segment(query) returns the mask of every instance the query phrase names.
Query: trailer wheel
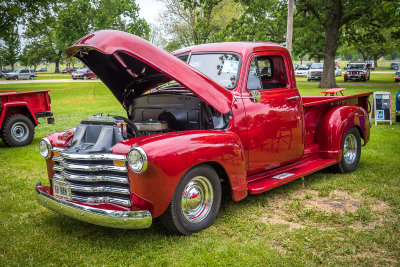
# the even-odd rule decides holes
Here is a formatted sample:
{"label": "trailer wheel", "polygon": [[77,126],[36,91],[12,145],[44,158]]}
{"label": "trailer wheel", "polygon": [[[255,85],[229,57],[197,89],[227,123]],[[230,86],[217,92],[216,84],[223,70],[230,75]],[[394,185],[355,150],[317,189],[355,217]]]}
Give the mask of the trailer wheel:
{"label": "trailer wheel", "polygon": [[1,132],[1,136],[3,141],[7,146],[11,147],[15,147],[24,146],[28,144],[33,140],[34,134],[34,125],[32,121],[26,116],[21,114],[17,114],[9,117],[5,120]]}
{"label": "trailer wheel", "polygon": [[357,128],[351,127],[347,132],[344,138],[342,150],[342,157],[341,161],[337,164],[333,166],[334,170],[341,173],[348,173],[354,171],[357,167],[360,159],[361,153],[361,139],[360,134]]}
{"label": "trailer wheel", "polygon": [[169,206],[165,213],[160,218],[163,225],[169,230],[174,233],[184,235],[188,235],[192,233],[200,231],[210,226],[213,222],[219,210],[222,192],[221,191],[221,185],[217,173],[210,167],[204,164],[191,169],[183,176],[175,191]]}

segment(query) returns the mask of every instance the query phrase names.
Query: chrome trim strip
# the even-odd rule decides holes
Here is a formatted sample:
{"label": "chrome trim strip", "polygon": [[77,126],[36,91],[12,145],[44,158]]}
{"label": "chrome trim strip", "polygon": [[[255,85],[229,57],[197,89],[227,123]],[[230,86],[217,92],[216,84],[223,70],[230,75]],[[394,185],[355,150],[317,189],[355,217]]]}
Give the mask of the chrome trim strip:
{"label": "chrome trim strip", "polygon": [[60,165],[66,169],[82,171],[113,171],[126,173],[127,171],[127,167],[123,166],[119,166],[101,165],[102,164],[94,165],[83,165],[79,164],[69,163],[65,161],[62,161]]}
{"label": "chrome trim strip", "polygon": [[65,180],[59,173],[55,173],[53,177],[53,179],[56,179],[61,181],[65,181]]}
{"label": "chrome trim strip", "polygon": [[54,165],[53,168],[53,170],[58,171],[63,171],[64,169],[62,166],[58,165]]}
{"label": "chrome trim strip", "polygon": [[128,229],[138,229],[151,227],[152,217],[150,212],[146,210],[140,211],[121,211],[100,209],[78,204],[62,199],[57,198],[46,193],[40,190],[40,181],[36,186],[36,200],[43,206],[57,212],[79,220],[94,224],[108,227]]}
{"label": "chrome trim strip", "polygon": [[61,155],[63,158],[75,160],[113,160],[126,161],[126,156],[122,155],[110,154],[75,154],[63,152],[62,151]]}
{"label": "chrome trim strip", "polygon": [[61,162],[63,159],[64,158],[60,157],[54,155],[52,158],[53,161]]}
{"label": "chrome trim strip", "polygon": [[107,186],[82,186],[78,185],[70,184],[71,188],[72,191],[90,193],[115,193],[119,194],[130,195],[130,192],[128,188],[113,187]]}
{"label": "chrome trim strip", "polygon": [[98,176],[92,175],[88,175],[88,176],[73,174],[68,172],[64,170],[61,174],[61,177],[71,181],[84,182],[112,182],[124,184],[129,184],[128,179],[127,177],[120,177],[108,175],[107,176],[99,175]]}
{"label": "chrome trim strip", "polygon": [[123,199],[114,197],[88,197],[78,196],[72,193],[72,196],[73,200],[78,201],[89,203],[93,204],[102,203],[116,204],[126,206],[128,207],[132,205],[131,204],[130,200]]}
{"label": "chrome trim strip", "polygon": [[65,149],[63,148],[57,147],[53,147],[52,151],[55,152],[61,152]]}

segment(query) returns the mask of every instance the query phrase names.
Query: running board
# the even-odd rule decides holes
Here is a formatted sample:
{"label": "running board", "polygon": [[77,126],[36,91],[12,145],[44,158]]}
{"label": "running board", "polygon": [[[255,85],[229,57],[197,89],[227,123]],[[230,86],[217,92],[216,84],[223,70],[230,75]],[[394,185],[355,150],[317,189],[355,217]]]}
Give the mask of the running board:
{"label": "running board", "polygon": [[330,166],[336,163],[336,161],[332,159],[322,159],[318,158],[318,159],[309,160],[299,163],[292,164],[292,165],[268,171],[262,174],[257,175],[257,179],[253,180],[248,183],[248,190],[249,194],[256,194],[264,192],[297,179],[322,169]]}

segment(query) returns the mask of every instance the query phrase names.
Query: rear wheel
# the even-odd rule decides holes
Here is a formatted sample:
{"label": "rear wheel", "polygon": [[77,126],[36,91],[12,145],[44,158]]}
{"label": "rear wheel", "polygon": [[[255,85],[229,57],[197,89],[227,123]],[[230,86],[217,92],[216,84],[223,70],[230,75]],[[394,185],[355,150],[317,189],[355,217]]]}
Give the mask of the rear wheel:
{"label": "rear wheel", "polygon": [[217,174],[214,169],[204,164],[191,169],[183,176],[176,189],[167,210],[160,218],[164,226],[172,232],[177,234],[186,235],[203,230],[212,224],[219,210],[221,199],[221,185]]}
{"label": "rear wheel", "polygon": [[357,128],[353,127],[347,131],[343,142],[342,153],[342,157],[341,161],[337,164],[333,166],[334,170],[341,173],[348,173],[354,171],[357,167],[360,159],[361,153],[361,137],[359,132]]}
{"label": "rear wheel", "polygon": [[34,134],[34,126],[31,120],[26,116],[21,114],[17,114],[9,117],[5,121],[2,128],[1,132],[1,136],[3,141],[7,146],[11,147],[15,147],[24,146],[28,144],[33,140]]}
{"label": "rear wheel", "polygon": [[18,76],[14,76],[13,78],[14,80],[18,80]]}

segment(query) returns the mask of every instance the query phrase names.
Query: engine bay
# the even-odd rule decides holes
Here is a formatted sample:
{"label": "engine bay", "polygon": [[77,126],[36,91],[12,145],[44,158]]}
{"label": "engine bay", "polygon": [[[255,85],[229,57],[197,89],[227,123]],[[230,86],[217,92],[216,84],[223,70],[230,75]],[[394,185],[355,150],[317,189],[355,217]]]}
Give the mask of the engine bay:
{"label": "engine bay", "polygon": [[208,129],[221,130],[226,128],[229,124],[229,120],[230,114],[221,114],[212,107],[204,103],[202,100],[190,93],[157,93],[142,96],[133,100],[128,109],[128,118],[118,116],[98,114],[92,116],[84,120],[77,126],[75,134],[67,149],[73,153],[109,153],[114,145],[123,140],[140,136],[179,131]]}
{"label": "engine bay", "polygon": [[130,105],[128,111],[128,120],[134,123],[140,135],[146,135],[163,132],[210,129],[220,130],[224,129],[228,126],[230,114],[221,114],[213,108],[191,93],[157,93],[142,96],[133,100]]}

